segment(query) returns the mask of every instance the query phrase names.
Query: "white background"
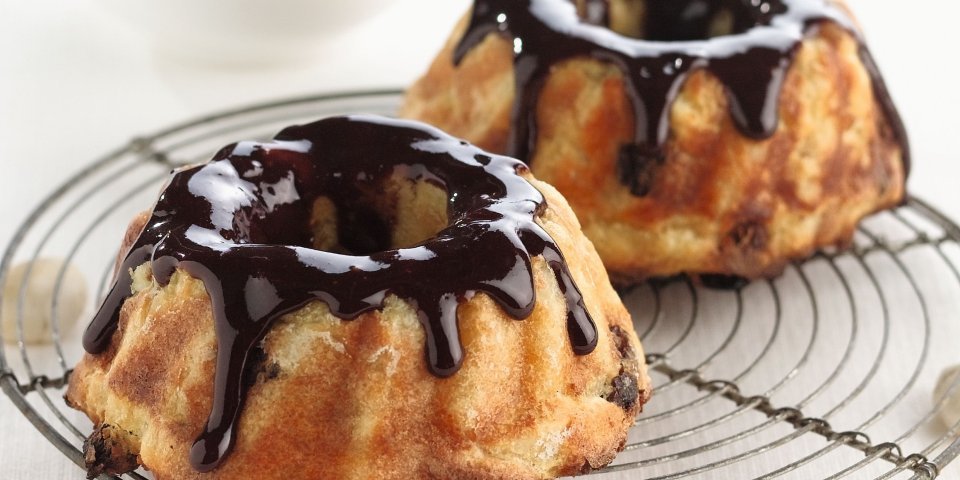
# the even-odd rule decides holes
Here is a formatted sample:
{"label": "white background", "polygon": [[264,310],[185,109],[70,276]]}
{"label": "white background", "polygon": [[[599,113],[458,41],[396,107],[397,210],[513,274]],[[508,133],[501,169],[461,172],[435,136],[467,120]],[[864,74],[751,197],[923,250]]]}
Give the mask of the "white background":
{"label": "white background", "polygon": [[[421,73],[445,38],[457,16],[466,8],[468,0],[396,0],[392,5],[346,32],[324,39],[315,55],[305,56],[308,62],[258,68],[214,66],[183,62],[168,55],[158,55],[143,33],[94,1],[51,0],[44,2],[0,2],[0,213],[0,251],[4,250],[15,228],[44,195],[87,162],[139,135],[200,114],[269,99],[333,90],[405,86]],[[960,154],[957,150],[960,97],[956,18],[960,18],[960,3],[948,0],[897,2],[890,0],[849,0],[865,29],[869,42],[910,131],[914,155],[914,168],[908,189],[960,221]],[[0,397],[0,475],[4,478],[81,478],[82,474],[36,432],[6,400]]]}

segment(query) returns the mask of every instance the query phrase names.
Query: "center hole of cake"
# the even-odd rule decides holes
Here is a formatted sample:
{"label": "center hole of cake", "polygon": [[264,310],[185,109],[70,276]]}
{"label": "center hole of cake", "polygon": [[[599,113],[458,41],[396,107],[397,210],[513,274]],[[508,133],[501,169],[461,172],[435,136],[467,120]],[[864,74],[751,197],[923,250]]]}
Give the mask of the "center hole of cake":
{"label": "center hole of cake", "polygon": [[319,197],[314,201],[310,222],[313,239],[311,247],[321,250],[353,255],[367,255],[385,250],[412,247],[434,237],[447,226],[447,194],[444,189],[425,181],[414,181],[407,179],[392,179],[375,188],[360,189],[348,198]]}
{"label": "center hole of cake", "polygon": [[605,26],[624,36],[653,41],[680,41],[703,40],[715,37],[743,33],[759,25],[768,23],[773,16],[785,12],[786,8],[782,0],[576,0],[579,15],[587,23]]}

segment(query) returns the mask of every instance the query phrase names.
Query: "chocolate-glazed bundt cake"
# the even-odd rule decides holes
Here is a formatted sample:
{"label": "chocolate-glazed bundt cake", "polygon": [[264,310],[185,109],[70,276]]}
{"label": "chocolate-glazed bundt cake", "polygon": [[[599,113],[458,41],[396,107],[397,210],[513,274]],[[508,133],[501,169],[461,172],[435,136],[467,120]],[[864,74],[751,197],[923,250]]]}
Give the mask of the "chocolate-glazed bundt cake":
{"label": "chocolate-glazed bundt cake", "polygon": [[90,475],[118,473],[143,465],[161,479],[422,478],[489,479],[539,479],[583,472],[611,462],[650,392],[642,347],[597,255],[563,198],[551,187],[534,179],[522,162],[486,152],[423,124],[375,117],[340,117],[285,129],[271,143],[242,142],[223,149],[210,163],[175,171],[153,209],[130,225],[114,286],[84,336],[85,355],[70,378],[66,401],[87,414],[97,426],[85,445]]}
{"label": "chocolate-glazed bundt cake", "polygon": [[870,53],[842,2],[830,0],[578,0],[475,0],[472,10],[458,26],[424,77],[410,88],[400,115],[426,121],[491,151],[509,154],[529,163],[538,178],[555,186],[568,200],[613,277],[622,280],[687,273],[757,277],[777,274],[789,260],[805,257],[820,247],[846,244],[863,216],[902,202],[909,163],[907,136]]}

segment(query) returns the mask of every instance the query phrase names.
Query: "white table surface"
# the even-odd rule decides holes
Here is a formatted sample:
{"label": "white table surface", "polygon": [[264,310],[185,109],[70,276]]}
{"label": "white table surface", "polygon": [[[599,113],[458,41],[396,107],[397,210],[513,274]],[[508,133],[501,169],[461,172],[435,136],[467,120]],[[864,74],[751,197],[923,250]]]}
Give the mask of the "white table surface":
{"label": "white table surface", "polygon": [[[45,2],[0,2],[0,238],[0,252],[5,249],[15,229],[44,195],[87,162],[133,137],[200,114],[253,102],[322,91],[404,86],[421,73],[445,38],[455,18],[466,8],[468,0],[398,0],[381,14],[329,40],[310,64],[252,68],[215,68],[185,63],[157,54],[143,35],[96,2],[85,0],[49,0]],[[960,66],[953,60],[958,41],[951,36],[960,17],[960,4],[949,0],[927,0],[908,4],[887,0],[848,0],[865,27],[870,44],[910,131],[914,155],[914,169],[908,188],[956,220],[960,220],[960,154],[957,150]],[[0,399],[0,476],[7,479],[82,478],[82,473],[42,438],[4,397]]]}

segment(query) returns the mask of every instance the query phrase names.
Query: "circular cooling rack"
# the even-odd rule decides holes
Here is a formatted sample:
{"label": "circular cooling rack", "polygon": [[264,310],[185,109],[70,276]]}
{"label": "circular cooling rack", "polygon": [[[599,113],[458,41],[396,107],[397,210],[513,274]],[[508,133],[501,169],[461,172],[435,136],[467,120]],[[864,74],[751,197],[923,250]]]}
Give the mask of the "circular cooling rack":
{"label": "circular cooling rack", "polygon": [[[938,415],[954,392],[960,395],[960,376],[956,378],[944,397],[934,398],[934,386],[941,371],[960,360],[960,228],[920,200],[910,199],[903,207],[864,220],[850,250],[821,252],[809,260],[791,265],[781,277],[726,291],[706,289],[685,278],[643,284],[621,292],[644,342],[656,393],[631,431],[624,451],[611,466],[593,475],[603,479],[742,478],[945,478],[958,476],[957,467],[945,468],[960,452],[960,424],[943,425]],[[8,274],[13,264],[43,257],[66,258],[86,275],[90,297],[84,318],[88,319],[109,281],[117,247],[130,217],[150,206],[171,168],[206,160],[223,145],[246,139],[267,139],[284,126],[331,115],[362,112],[393,114],[402,95],[398,90],[308,97],[260,105],[201,118],[133,141],[87,167],[49,196],[20,228],[0,262],[0,281]],[[68,408],[61,397],[71,369],[82,353],[79,337],[84,325],[62,328],[55,322],[50,344],[27,345],[20,336],[0,343],[0,386],[43,435],[78,465],[84,465],[80,445],[93,426],[83,415]],[[0,297],[0,304],[14,304],[19,326],[32,320],[23,316],[24,296]],[[58,308],[55,300],[49,307],[54,319]],[[124,477],[149,478],[143,471]]]}

